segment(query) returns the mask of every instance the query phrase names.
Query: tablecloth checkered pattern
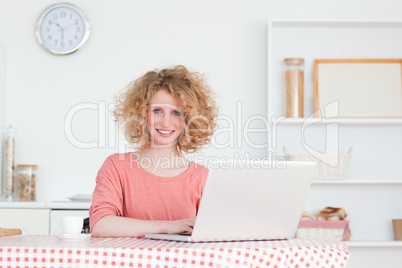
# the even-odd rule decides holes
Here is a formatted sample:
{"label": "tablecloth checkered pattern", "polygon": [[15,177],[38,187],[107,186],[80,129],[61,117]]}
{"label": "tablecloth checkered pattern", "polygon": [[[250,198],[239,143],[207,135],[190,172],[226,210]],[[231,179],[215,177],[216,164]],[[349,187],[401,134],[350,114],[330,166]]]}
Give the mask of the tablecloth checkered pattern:
{"label": "tablecloth checkered pattern", "polygon": [[271,241],[219,242],[209,243],[193,243],[152,240],[141,238],[95,238],[79,241],[64,241],[52,235],[19,235],[0,238],[0,267],[117,267],[248,267],[290,267],[294,268],[317,267],[345,267],[349,257],[346,244],[329,241],[289,239],[291,240]]}

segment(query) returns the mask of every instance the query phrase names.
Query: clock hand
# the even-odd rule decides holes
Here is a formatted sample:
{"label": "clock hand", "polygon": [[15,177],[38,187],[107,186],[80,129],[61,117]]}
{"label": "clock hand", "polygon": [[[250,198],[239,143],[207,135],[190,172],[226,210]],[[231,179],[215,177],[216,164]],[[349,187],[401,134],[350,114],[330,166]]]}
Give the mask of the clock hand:
{"label": "clock hand", "polygon": [[60,29],[61,30],[63,31],[65,29],[63,28],[57,23],[55,23],[57,27],[58,26]]}
{"label": "clock hand", "polygon": [[58,26],[60,28],[59,31],[61,31],[61,39],[64,40],[64,32],[65,28],[63,28],[57,23],[55,23],[57,27]]}
{"label": "clock hand", "polygon": [[70,27],[77,25],[77,23],[76,23],[69,25],[65,27],[64,26],[64,30]]}

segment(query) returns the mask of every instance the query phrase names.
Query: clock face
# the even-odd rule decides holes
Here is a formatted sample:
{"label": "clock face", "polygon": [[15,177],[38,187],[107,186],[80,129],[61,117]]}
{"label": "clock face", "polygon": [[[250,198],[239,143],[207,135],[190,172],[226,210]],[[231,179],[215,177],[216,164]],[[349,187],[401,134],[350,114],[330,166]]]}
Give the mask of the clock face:
{"label": "clock face", "polygon": [[64,55],[72,53],[81,48],[89,36],[89,24],[85,19],[82,13],[74,6],[67,4],[60,4],[58,5],[52,6],[45,11],[38,21],[37,34],[38,39],[41,44],[52,53]]}

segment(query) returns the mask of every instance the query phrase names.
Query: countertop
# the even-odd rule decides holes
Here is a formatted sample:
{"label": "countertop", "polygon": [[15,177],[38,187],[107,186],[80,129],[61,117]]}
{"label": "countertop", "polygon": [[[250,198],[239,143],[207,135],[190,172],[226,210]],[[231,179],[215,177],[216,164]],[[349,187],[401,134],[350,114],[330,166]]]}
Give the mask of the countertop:
{"label": "countertop", "polygon": [[31,209],[29,208],[36,209],[81,209],[85,210],[90,208],[91,202],[83,202],[63,201],[59,201],[37,202],[30,202],[18,201],[14,201],[12,202],[0,202],[0,208],[12,208]]}

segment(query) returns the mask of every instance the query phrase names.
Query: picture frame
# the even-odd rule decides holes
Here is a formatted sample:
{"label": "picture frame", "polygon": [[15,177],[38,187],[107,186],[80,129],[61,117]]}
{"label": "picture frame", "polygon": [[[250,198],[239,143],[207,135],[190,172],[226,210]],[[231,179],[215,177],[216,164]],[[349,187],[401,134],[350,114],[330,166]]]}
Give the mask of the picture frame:
{"label": "picture frame", "polygon": [[323,117],[330,118],[402,118],[402,59],[316,59],[314,66],[314,98],[315,114],[317,118]]}

